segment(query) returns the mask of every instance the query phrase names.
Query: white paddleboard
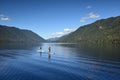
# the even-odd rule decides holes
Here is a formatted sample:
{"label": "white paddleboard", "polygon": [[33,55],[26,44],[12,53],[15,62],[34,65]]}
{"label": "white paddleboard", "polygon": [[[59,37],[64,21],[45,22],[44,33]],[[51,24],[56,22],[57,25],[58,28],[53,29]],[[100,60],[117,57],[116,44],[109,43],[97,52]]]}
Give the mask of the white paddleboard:
{"label": "white paddleboard", "polygon": [[51,54],[56,54],[52,52],[48,53],[50,52],[46,52],[42,50],[37,50],[38,53],[42,53]]}
{"label": "white paddleboard", "polygon": [[45,51],[41,50],[37,50],[37,52],[43,53]]}

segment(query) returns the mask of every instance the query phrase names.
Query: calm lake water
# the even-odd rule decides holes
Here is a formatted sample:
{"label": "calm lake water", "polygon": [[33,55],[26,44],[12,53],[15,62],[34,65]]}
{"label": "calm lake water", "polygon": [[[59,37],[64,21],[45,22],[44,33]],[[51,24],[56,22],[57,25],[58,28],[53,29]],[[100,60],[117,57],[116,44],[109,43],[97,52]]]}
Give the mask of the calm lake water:
{"label": "calm lake water", "polygon": [[[116,46],[110,46],[112,45],[107,46],[103,45],[105,46],[79,44],[73,44],[55,43],[42,43],[38,45],[18,44],[4,44],[0,45],[0,80],[120,80],[120,47]],[[37,51],[41,45],[42,49],[46,52],[42,53],[40,53]],[[52,53],[48,54],[48,48],[50,45],[52,50],[51,52]]]}

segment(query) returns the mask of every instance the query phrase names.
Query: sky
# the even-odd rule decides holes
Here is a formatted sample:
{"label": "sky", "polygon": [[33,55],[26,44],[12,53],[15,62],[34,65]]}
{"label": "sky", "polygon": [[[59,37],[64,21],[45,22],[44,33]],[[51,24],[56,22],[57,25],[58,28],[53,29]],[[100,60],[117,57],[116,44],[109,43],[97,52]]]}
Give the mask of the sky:
{"label": "sky", "polygon": [[0,25],[14,26],[15,27],[22,29],[26,29],[31,30],[39,35],[45,39],[57,37],[67,34],[74,31],[80,27],[81,26],[89,24],[94,22],[97,20],[104,19],[106,18],[120,16],[120,0],[0,0]]}

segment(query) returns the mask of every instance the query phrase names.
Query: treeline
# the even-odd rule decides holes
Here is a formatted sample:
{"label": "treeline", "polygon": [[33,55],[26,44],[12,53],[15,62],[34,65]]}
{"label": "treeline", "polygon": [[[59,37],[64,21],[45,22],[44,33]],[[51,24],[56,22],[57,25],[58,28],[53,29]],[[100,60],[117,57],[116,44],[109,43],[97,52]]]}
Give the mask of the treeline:
{"label": "treeline", "polygon": [[14,42],[19,43],[17,42],[23,43],[21,42],[26,43],[31,43],[44,42],[45,40],[41,37],[35,33],[29,30],[25,30],[14,27],[11,27],[0,25],[0,43],[9,42]]}
{"label": "treeline", "polygon": [[62,37],[56,42],[73,42],[71,43],[76,42],[74,43],[78,42],[76,43],[83,42],[87,42],[100,44],[103,43],[119,44],[120,44],[120,16],[116,17],[113,17],[105,19],[99,20],[91,24],[90,24],[83,26],[82,26],[76,30],[77,31],[71,33],[68,35]]}

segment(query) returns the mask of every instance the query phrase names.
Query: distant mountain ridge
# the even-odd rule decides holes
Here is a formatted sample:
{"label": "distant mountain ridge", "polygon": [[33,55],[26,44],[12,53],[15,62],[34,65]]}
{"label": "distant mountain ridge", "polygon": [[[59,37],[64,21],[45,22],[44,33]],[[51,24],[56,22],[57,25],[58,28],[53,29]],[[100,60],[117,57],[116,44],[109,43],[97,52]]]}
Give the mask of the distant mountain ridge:
{"label": "distant mountain ridge", "polygon": [[100,43],[119,43],[120,45],[120,16],[116,16],[118,17],[111,17],[106,19],[102,19],[95,22],[94,23],[79,27],[77,30],[73,32],[66,36],[62,37],[57,41],[60,42],[85,42]]}
{"label": "distant mountain ridge", "polygon": [[54,37],[56,38],[50,38],[46,40],[49,42],[53,42],[59,39],[59,37]]}
{"label": "distant mountain ridge", "polygon": [[17,42],[30,43],[44,42],[45,40],[41,37],[35,33],[29,30],[20,29],[15,27],[11,27],[0,25],[0,43],[5,42]]}

